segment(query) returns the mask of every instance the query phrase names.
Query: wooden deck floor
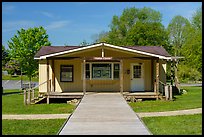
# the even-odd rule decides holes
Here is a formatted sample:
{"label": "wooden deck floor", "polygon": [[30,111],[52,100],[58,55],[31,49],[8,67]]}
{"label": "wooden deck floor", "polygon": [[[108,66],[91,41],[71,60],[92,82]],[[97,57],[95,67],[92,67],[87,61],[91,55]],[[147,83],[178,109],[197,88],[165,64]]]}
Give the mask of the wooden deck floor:
{"label": "wooden deck floor", "polygon": [[84,94],[82,93],[84,92],[52,92],[48,95],[50,99],[51,98],[82,98]]}
{"label": "wooden deck floor", "polygon": [[127,92],[123,93],[124,98],[128,101],[135,102],[137,98],[138,99],[156,99],[161,98],[163,97],[159,96],[154,92]]}
{"label": "wooden deck floor", "polygon": [[[83,92],[52,92],[49,94],[49,98],[81,98],[85,95],[84,94]],[[124,92],[121,94],[125,97],[129,97],[142,98],[157,98],[157,94],[154,92]],[[102,93],[121,93],[119,92],[87,92],[85,93],[87,96],[87,94]]]}

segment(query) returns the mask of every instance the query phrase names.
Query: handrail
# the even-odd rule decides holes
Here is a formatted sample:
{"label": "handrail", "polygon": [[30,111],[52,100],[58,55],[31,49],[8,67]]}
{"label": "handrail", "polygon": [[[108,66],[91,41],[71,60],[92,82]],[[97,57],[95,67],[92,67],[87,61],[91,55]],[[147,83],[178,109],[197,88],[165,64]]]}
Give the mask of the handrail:
{"label": "handrail", "polygon": [[46,83],[51,80],[50,78],[50,80],[46,80],[46,81],[38,85],[33,88],[30,89],[35,89],[40,86]]}
{"label": "handrail", "polygon": [[[46,83],[48,83],[49,86],[52,86],[50,85],[51,81],[51,78],[50,80],[46,80],[46,81],[42,83],[37,86],[33,87],[35,88],[24,89],[24,103],[25,105],[30,104],[31,104],[32,99],[34,102],[35,100],[35,92],[34,94],[35,90],[33,89],[35,89],[42,85]],[[28,92],[28,98],[27,100],[27,95],[26,95]],[[31,95],[31,91],[32,93],[32,98]],[[49,90],[48,94],[50,92]]]}
{"label": "handrail", "polygon": [[160,83],[163,85],[168,85],[166,84],[159,80],[159,84]]}

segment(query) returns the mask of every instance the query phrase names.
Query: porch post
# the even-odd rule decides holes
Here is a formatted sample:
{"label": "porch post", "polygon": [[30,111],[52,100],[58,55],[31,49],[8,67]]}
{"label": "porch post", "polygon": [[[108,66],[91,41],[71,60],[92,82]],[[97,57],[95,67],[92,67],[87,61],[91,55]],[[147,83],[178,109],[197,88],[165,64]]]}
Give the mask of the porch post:
{"label": "porch post", "polygon": [[173,75],[173,71],[174,73],[173,66],[173,60],[171,60],[171,75],[170,73],[171,77],[171,86],[173,86],[173,78],[174,80]]}
{"label": "porch post", "polygon": [[120,63],[120,93],[123,94],[123,62],[121,58]]}
{"label": "porch post", "polygon": [[86,60],[84,58],[83,63],[83,93],[85,96],[86,90]]}
{"label": "porch post", "polygon": [[159,59],[157,59],[156,62],[156,92],[157,98],[158,100],[159,87]]}
{"label": "porch post", "polygon": [[47,104],[49,104],[49,96],[50,92],[49,83],[49,60],[47,58]]}
{"label": "porch post", "polygon": [[52,91],[55,92],[55,77],[54,68],[55,70],[54,65],[54,59],[52,59]]}
{"label": "porch post", "polygon": [[175,79],[174,77],[175,81],[174,79],[175,83],[175,86],[178,90],[180,93],[179,83],[178,76],[177,78],[178,65],[178,61],[179,60],[175,59],[175,64],[174,68],[175,74]]}
{"label": "porch post", "polygon": [[154,89],[154,59],[152,57],[151,62],[151,72],[152,78],[151,76],[152,81],[151,79],[152,89],[151,87],[152,91],[156,91]]}

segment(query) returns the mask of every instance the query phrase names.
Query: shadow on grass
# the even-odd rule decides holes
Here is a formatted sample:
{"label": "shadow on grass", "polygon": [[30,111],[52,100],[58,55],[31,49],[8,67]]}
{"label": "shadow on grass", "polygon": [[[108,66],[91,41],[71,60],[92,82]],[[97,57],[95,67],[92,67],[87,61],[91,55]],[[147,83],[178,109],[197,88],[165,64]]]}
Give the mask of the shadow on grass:
{"label": "shadow on grass", "polygon": [[20,93],[22,94],[24,92],[20,91],[17,91],[19,92],[12,92],[2,93],[3,97],[5,95],[17,94],[21,94]]}

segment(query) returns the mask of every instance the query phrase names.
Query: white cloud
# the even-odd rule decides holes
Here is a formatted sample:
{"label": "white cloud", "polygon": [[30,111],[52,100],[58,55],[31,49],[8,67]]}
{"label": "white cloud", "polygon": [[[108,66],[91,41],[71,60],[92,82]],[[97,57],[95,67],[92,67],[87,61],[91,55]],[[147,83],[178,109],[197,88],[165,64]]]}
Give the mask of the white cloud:
{"label": "white cloud", "polygon": [[15,8],[15,6],[11,5],[7,5],[3,4],[2,7],[2,12],[4,13],[8,13],[14,10]]}
{"label": "white cloud", "polygon": [[48,12],[42,11],[41,13],[45,16],[52,18],[54,17],[54,15]]}
{"label": "white cloud", "polygon": [[61,21],[56,21],[52,22],[44,28],[48,29],[47,30],[57,29],[62,28],[66,26],[71,22],[69,21],[63,20]]}
{"label": "white cloud", "polygon": [[20,20],[18,21],[4,22],[2,22],[2,32],[8,32],[18,30],[22,28],[26,29],[30,27],[33,27],[37,24],[35,22],[27,20]]}

